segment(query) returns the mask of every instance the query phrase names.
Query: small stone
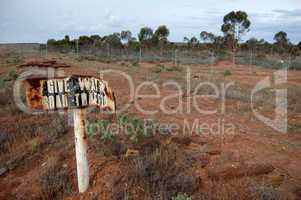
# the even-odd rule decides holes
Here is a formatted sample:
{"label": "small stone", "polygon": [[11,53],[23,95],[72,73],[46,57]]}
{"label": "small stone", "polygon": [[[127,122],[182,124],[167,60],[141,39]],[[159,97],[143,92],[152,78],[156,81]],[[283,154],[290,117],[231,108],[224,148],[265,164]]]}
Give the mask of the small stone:
{"label": "small stone", "polygon": [[125,157],[127,158],[130,157],[135,157],[139,155],[139,151],[138,150],[128,149],[127,149]]}
{"label": "small stone", "polygon": [[270,175],[268,178],[268,183],[274,187],[275,188],[279,187],[282,183],[284,180],[284,175],[280,174],[275,174],[277,175]]}
{"label": "small stone", "polygon": [[6,167],[1,167],[0,170],[0,176],[4,175],[8,170]]}

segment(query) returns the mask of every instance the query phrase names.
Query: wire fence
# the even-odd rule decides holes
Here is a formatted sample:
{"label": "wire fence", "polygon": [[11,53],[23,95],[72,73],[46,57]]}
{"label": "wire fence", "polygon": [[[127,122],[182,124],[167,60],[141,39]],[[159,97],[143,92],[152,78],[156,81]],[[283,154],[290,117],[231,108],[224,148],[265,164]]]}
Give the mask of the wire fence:
{"label": "wire fence", "polygon": [[16,63],[21,62],[24,58],[33,57],[46,57],[50,53],[58,53],[72,56],[78,59],[96,60],[106,62],[122,61],[139,62],[168,62],[176,64],[213,64],[222,60],[235,60],[235,64],[246,65],[253,65],[262,67],[275,69],[286,68],[298,70],[301,70],[301,56],[297,57],[294,57],[290,55],[266,54],[258,51],[238,51],[233,59],[233,53],[229,51],[216,50],[212,49],[186,48],[144,48],[132,49],[123,47],[121,48],[114,48],[107,45],[97,47],[92,45],[78,46],[64,46],[56,47],[38,44],[0,44],[0,63]]}

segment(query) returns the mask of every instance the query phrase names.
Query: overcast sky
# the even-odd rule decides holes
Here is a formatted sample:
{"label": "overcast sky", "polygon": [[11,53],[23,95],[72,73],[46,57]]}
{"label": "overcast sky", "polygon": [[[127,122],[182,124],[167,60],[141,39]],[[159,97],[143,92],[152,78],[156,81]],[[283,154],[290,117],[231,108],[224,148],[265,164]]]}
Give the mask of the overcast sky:
{"label": "overcast sky", "polygon": [[275,33],[281,30],[286,31],[291,41],[294,42],[301,41],[301,0],[266,0],[175,0],[130,0],[126,1],[116,0],[45,0],[0,0],[0,43],[21,42],[46,42],[48,38],[53,38],[58,39],[64,37],[67,33],[72,38],[82,35],[86,35],[97,34],[102,35],[129,29],[135,37],[140,27],[145,26],[149,26],[154,29],[159,25],[166,24],[169,28],[171,33],[169,39],[172,41],[183,41],[184,36],[195,36],[199,37],[199,33],[204,30],[212,32],[216,34],[221,34],[220,29],[224,15],[233,10],[242,10],[247,12],[252,23],[250,32],[243,37],[245,39],[252,37],[263,38],[271,42]]}

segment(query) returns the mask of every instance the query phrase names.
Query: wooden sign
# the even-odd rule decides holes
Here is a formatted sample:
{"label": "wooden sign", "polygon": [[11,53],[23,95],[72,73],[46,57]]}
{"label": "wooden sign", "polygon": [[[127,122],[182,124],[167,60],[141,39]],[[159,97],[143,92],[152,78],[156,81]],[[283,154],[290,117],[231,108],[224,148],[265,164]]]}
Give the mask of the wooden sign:
{"label": "wooden sign", "polygon": [[114,96],[111,90],[104,81],[97,78],[85,76],[71,76],[69,77],[45,79],[37,78],[28,79],[25,81],[26,89],[26,96],[28,105],[30,109],[47,110],[73,109],[78,108],[84,108],[90,106],[97,106],[101,108],[107,108],[110,110],[115,111],[115,101]]}
{"label": "wooden sign", "polygon": [[100,79],[94,77],[82,76],[74,76],[67,77],[46,78],[36,77],[32,77],[26,80],[25,81],[27,103],[30,109],[45,110],[73,109],[74,123],[75,144],[76,156],[77,170],[78,188],[80,193],[84,192],[88,189],[89,183],[89,168],[87,154],[88,145],[87,140],[87,136],[85,127],[86,121],[86,115],[85,108],[89,106],[95,106],[112,111],[115,111],[115,98],[113,93],[106,83]]}

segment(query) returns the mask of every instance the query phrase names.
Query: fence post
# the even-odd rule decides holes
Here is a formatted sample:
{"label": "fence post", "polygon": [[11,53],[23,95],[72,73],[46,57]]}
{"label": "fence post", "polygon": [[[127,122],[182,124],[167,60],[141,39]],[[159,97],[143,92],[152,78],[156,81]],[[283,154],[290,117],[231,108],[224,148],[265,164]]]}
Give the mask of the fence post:
{"label": "fence post", "polygon": [[250,52],[250,65],[251,71],[253,74],[253,66],[252,68],[253,62],[253,50],[251,47]]}
{"label": "fence post", "polygon": [[88,148],[87,140],[87,136],[85,128],[86,118],[86,114],[84,109],[74,109],[74,126],[75,142],[76,158],[77,168],[77,172],[78,188],[80,193],[81,193],[85,192],[88,188],[89,184],[89,168],[87,156],[87,146]]}
{"label": "fence post", "polygon": [[142,62],[142,48],[140,46],[139,51],[139,63]]}
{"label": "fence post", "polygon": [[210,50],[209,53],[210,51],[210,81],[212,81],[213,73],[213,67],[215,60],[214,56],[215,56],[213,51]]}
{"label": "fence post", "polygon": [[48,51],[48,44],[46,42],[46,50],[45,55],[46,53],[46,57],[47,59]]}
{"label": "fence post", "polygon": [[107,57],[110,58],[110,47],[109,43],[106,44],[107,50]]}
{"label": "fence post", "polygon": [[78,58],[79,54],[79,49],[78,38],[76,41],[76,55]]}
{"label": "fence post", "polygon": [[177,49],[175,49],[174,54],[174,64],[177,65]]}

